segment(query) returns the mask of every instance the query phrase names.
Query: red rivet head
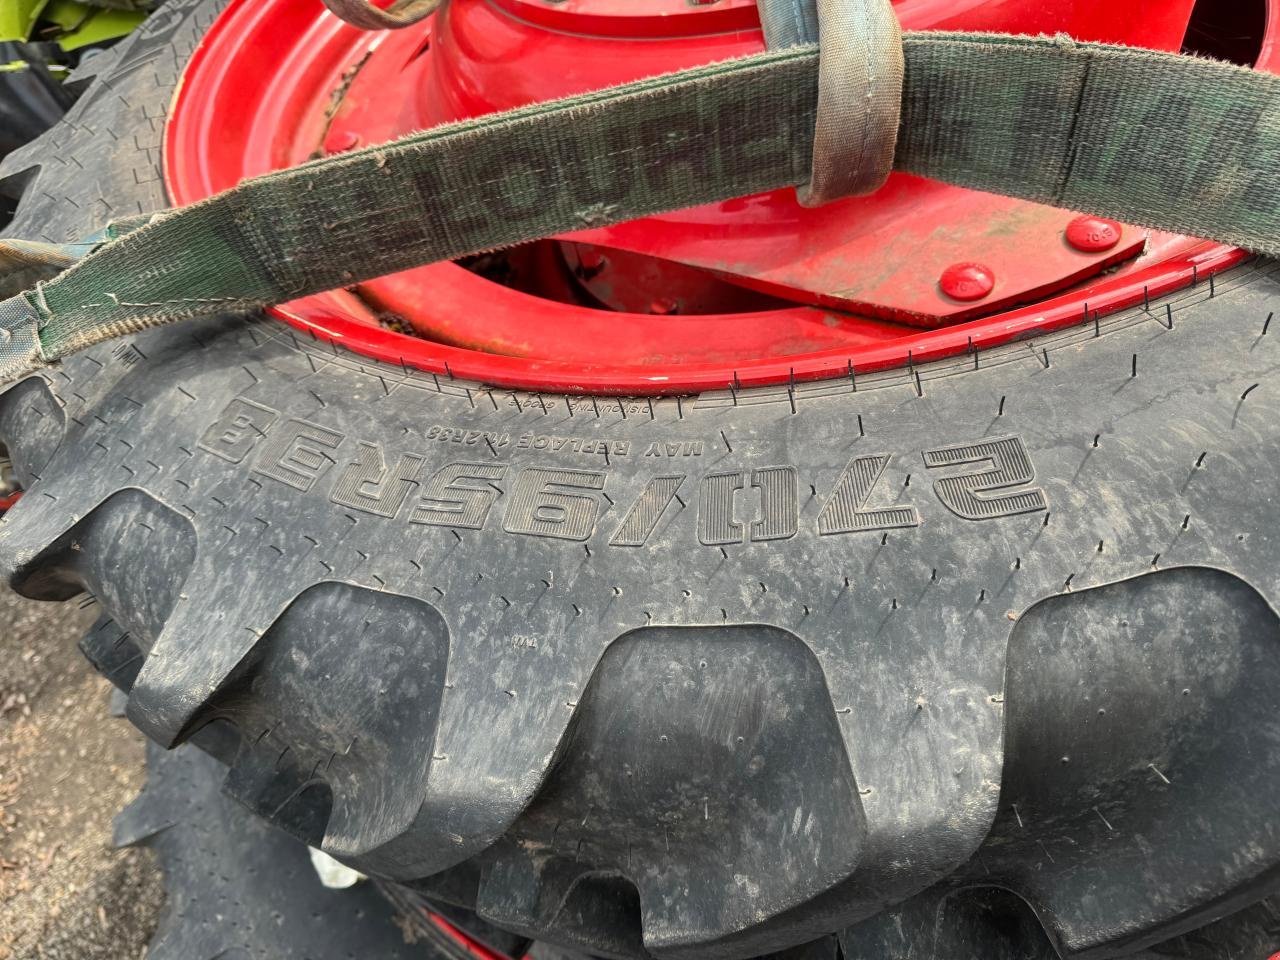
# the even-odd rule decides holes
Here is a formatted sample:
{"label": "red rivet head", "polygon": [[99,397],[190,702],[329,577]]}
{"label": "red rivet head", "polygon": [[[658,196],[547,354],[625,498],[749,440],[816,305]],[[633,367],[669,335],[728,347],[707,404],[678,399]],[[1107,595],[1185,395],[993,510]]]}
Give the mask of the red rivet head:
{"label": "red rivet head", "polygon": [[360,134],[352,130],[330,132],[324,143],[324,150],[326,154],[332,154],[346,152],[354,149],[362,143]]}
{"label": "red rivet head", "polygon": [[1122,229],[1121,225],[1113,221],[1089,215],[1083,215],[1075,218],[1068,224],[1065,235],[1069,245],[1080,252],[1089,253],[1103,252],[1116,246],[1121,239]]}
{"label": "red rivet head", "polygon": [[995,274],[985,265],[972,262],[952,264],[942,274],[939,281],[939,286],[943,294],[954,300],[965,302],[981,300],[991,293],[995,285]]}
{"label": "red rivet head", "polygon": [[678,312],[678,304],[674,299],[664,297],[653,300],[649,306],[649,313],[656,315],[670,315]]}

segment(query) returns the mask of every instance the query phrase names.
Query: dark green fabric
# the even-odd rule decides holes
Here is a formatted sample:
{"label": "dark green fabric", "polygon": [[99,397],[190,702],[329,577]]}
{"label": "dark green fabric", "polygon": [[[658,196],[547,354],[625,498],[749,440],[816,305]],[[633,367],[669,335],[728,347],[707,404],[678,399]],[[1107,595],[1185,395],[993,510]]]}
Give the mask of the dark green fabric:
{"label": "dark green fabric", "polygon": [[[51,359],[107,336],[202,314],[246,310],[411,267],[543,236],[807,181],[809,174],[818,60],[816,47],[795,47],[419,133],[398,142],[314,162],[254,181],[181,211],[166,213],[97,251],[29,296],[40,316],[42,348]],[[921,33],[905,37],[906,80],[895,168],[948,182],[1077,209],[1151,227],[1209,237],[1272,254],[1280,253],[1280,77],[1204,60],[1051,38]]]}

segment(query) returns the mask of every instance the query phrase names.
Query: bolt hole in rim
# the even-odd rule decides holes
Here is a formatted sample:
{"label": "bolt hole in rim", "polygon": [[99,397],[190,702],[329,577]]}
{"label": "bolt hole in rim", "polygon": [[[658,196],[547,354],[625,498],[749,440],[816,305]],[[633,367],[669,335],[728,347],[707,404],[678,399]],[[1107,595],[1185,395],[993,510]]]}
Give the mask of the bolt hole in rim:
{"label": "bolt hole in rim", "polygon": [[[311,335],[368,356],[437,374],[518,389],[634,395],[682,393],[848,376],[963,354],[1093,319],[1190,285],[1245,258],[1243,251],[1217,243],[1155,232],[1134,243],[1122,263],[1105,259],[1118,230],[1133,236],[1134,229],[1081,216],[1060,233],[1059,247],[1095,257],[1095,272],[1041,287],[1036,297],[996,305],[992,290],[1001,279],[968,252],[929,280],[933,296],[953,315],[941,319],[864,315],[835,308],[820,295],[799,303],[769,279],[723,278],[690,266],[663,276],[666,284],[696,272],[727,295],[737,312],[680,315],[666,289],[654,289],[646,301],[618,294],[622,308],[590,286],[600,235],[588,234],[517,249],[502,268],[540,279],[535,292],[471,265],[437,264],[352,290],[333,291],[272,308],[272,314]],[[626,0],[452,0],[443,20],[392,33],[363,33],[339,22],[311,0],[232,0],[198,46],[179,85],[165,136],[164,179],[174,203],[191,203],[249,176],[298,164],[312,156],[385,140],[423,126],[762,49],[754,0],[726,0],[694,5],[681,0],[652,0],[642,15]],[[1280,0],[1255,0],[1225,18],[1210,0],[1140,0],[1124,5],[1078,0],[1046,13],[1037,0],[894,0],[907,29],[989,29],[1031,34],[1064,29],[1084,38],[1141,44],[1148,34],[1162,39],[1150,45],[1215,54],[1253,59],[1259,69],[1280,70]],[[788,192],[721,205],[723,245],[750,239],[758,228],[752,217],[785,215],[795,205]],[[667,237],[691,231],[684,211],[627,225],[604,238],[642,234],[649,249],[662,250]],[[910,218],[914,191],[941,188],[897,174],[875,202],[891,217]],[[494,65],[520,68],[519,76],[551,75],[549,90],[516,90],[514,103],[488,96],[485,87],[512,87]],[[391,306],[422,303],[421,316],[402,317]],[[631,255],[641,278],[652,258]],[[978,195],[946,187],[967,202]],[[905,202],[894,208],[894,183]]]}

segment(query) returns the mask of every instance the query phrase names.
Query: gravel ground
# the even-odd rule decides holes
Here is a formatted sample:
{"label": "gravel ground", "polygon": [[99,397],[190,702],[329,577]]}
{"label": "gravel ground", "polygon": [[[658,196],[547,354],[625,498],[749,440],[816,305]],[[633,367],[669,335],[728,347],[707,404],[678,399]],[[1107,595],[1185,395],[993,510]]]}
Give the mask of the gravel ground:
{"label": "gravel ground", "polygon": [[145,779],[143,739],[126,721],[108,717],[109,684],[94,673],[75,646],[93,620],[98,607],[29,602],[4,589],[0,593],[0,960],[132,960],[143,957],[163,899],[162,879],[148,850],[115,851],[111,844],[112,817],[135,796]]}

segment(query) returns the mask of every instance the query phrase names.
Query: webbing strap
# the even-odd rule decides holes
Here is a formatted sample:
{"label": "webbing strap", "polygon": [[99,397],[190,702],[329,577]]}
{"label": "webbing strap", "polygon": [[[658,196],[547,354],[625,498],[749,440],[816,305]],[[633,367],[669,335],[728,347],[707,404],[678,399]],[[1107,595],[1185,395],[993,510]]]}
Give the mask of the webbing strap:
{"label": "webbing strap", "polygon": [[[188,208],[164,213],[22,297],[23,323],[38,325],[42,359],[52,359],[112,335],[205,314],[248,310],[427,263],[572,230],[804,182],[809,178],[818,59],[816,47],[779,50],[422,132],[396,142],[326,159],[254,180]],[[918,32],[904,37],[905,84],[895,168],[947,182],[1086,211],[1150,227],[1208,237],[1271,254],[1280,253],[1280,77],[1200,59],[1058,39]],[[23,371],[10,363],[0,376]]]}
{"label": "webbing strap", "polygon": [[867,195],[882,187],[892,173],[904,85],[904,58],[901,30],[890,0],[816,0],[820,51],[811,179],[797,194],[802,205],[819,206],[845,197]]}
{"label": "webbing strap", "polygon": [[818,206],[846,197],[872,193],[881,187],[891,174],[901,113],[904,64],[901,29],[890,0],[756,0],[767,47],[774,49],[819,43],[818,85],[811,176],[808,183],[797,187],[797,196],[803,206]]}
{"label": "webbing strap", "polygon": [[442,0],[397,0],[385,7],[377,7],[369,0],[322,0],[326,7],[339,18],[353,25],[368,30],[398,29],[418,23],[432,13],[440,4]]}

